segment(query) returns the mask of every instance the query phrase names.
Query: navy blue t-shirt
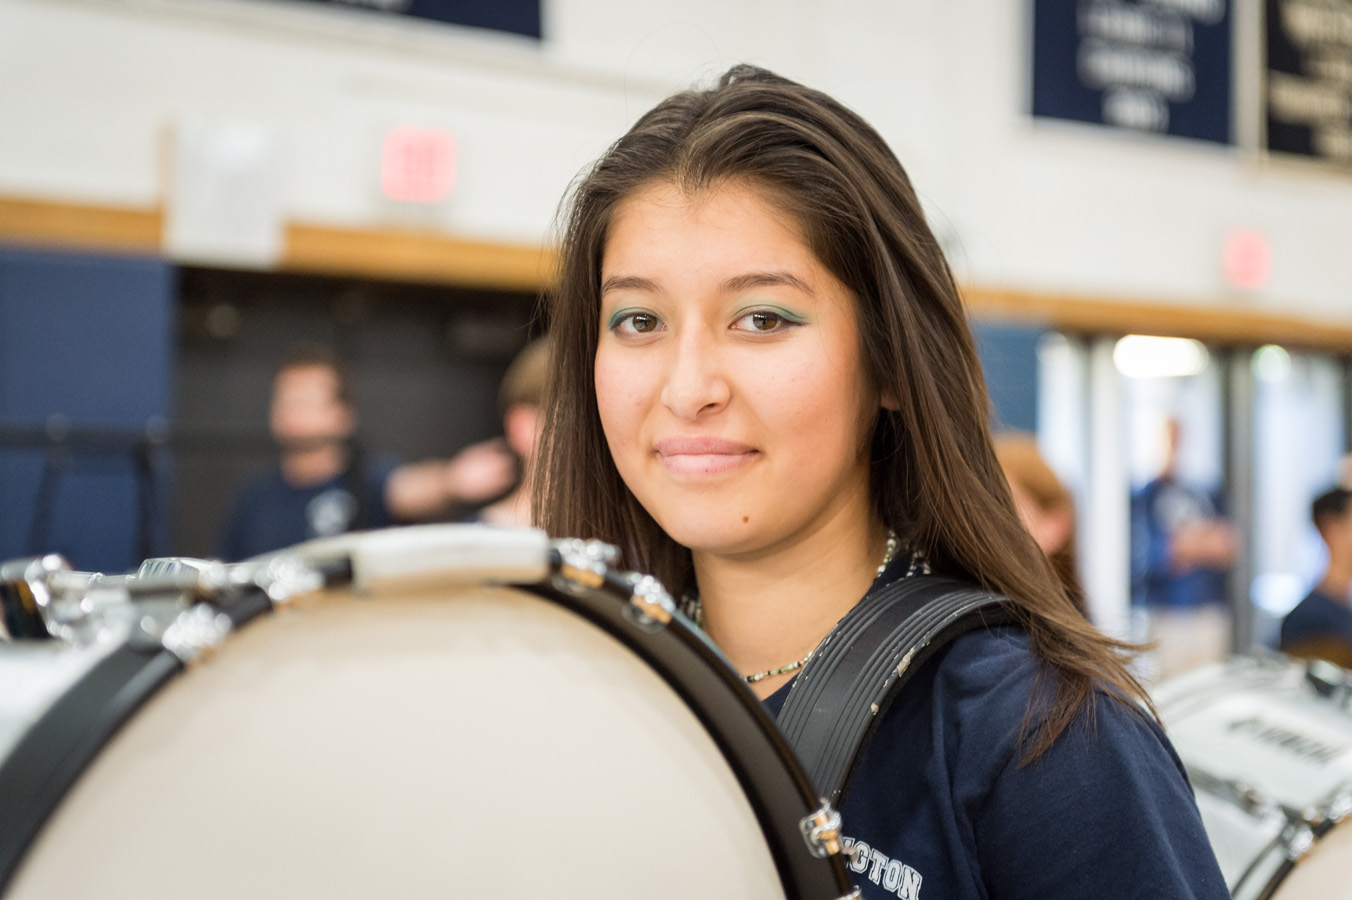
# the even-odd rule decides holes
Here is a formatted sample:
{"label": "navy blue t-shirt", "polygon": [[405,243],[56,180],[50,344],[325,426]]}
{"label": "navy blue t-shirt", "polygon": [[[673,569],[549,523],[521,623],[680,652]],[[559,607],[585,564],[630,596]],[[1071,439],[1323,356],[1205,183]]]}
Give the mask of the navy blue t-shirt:
{"label": "navy blue t-shirt", "polygon": [[[1039,667],[1025,633],[1012,627],[966,633],[920,668],[889,707],[860,757],[841,812],[854,881],[868,900],[1086,900],[1130,898],[1227,900],[1230,896],[1208,840],[1181,763],[1158,726],[1100,693],[1091,718],[1085,714],[1036,761],[1021,768],[1018,736]],[[763,702],[777,716],[788,693],[787,684]]]}
{"label": "navy blue t-shirt", "polygon": [[1280,627],[1280,649],[1287,650],[1306,641],[1325,639],[1335,639],[1346,643],[1352,650],[1352,609],[1346,604],[1315,589],[1287,614]]}
{"label": "navy blue t-shirt", "polygon": [[[285,548],[309,539],[334,535],[350,530],[358,524],[358,502],[351,489],[351,479],[345,472],[317,485],[296,488],[285,481],[279,467],[247,484],[240,493],[227,521],[220,550],[223,560],[234,561]],[[361,524],[363,528],[382,528],[391,524],[391,518],[384,501],[385,484],[395,466],[392,460],[376,459],[363,464]]]}
{"label": "navy blue t-shirt", "polygon": [[1132,600],[1134,604],[1147,607],[1188,608],[1206,604],[1221,605],[1227,603],[1225,570],[1201,567],[1179,572],[1173,566],[1170,548],[1174,533],[1182,526],[1220,517],[1225,515],[1219,497],[1162,476],[1150,482],[1132,498],[1131,509]]}

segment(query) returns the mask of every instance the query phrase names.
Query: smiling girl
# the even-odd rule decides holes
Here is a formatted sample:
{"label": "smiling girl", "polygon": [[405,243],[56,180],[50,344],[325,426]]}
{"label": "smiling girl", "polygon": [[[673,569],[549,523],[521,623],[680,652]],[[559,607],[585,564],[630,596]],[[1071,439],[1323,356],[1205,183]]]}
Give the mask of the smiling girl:
{"label": "smiling girl", "polygon": [[822,638],[866,593],[927,570],[964,579],[1008,597],[1019,625],[975,631],[958,639],[920,668],[885,713],[857,762],[843,815],[863,896],[963,898],[1228,897],[1182,771],[1115,644],[1079,616],[1019,519],[989,439],[985,388],[957,288],[902,167],[874,130],[827,95],[744,65],[727,72],[716,88],[674,95],[644,116],[576,185],[549,315],[555,350],[536,484],[540,523],[553,534],[597,538],[622,547],[628,565],[661,577],[774,713]]}

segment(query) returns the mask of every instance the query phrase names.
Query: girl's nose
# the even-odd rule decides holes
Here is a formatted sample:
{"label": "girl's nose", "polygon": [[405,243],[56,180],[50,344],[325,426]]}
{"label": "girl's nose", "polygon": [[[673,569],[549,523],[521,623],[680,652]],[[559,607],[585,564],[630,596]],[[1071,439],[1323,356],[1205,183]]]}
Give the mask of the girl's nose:
{"label": "girl's nose", "polygon": [[720,356],[708,334],[700,328],[682,335],[675,344],[661,398],[664,405],[678,418],[692,420],[724,408],[730,397],[730,385],[723,371]]}

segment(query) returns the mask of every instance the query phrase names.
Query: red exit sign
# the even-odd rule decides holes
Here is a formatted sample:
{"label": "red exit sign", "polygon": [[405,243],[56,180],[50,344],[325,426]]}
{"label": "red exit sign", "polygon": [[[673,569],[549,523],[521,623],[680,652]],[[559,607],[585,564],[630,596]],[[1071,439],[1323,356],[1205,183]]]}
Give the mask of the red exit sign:
{"label": "red exit sign", "polygon": [[441,130],[400,126],[388,132],[382,142],[381,165],[381,190],[387,198],[398,201],[416,203],[434,203],[444,200],[451,194],[455,181],[456,143],[453,133]]}

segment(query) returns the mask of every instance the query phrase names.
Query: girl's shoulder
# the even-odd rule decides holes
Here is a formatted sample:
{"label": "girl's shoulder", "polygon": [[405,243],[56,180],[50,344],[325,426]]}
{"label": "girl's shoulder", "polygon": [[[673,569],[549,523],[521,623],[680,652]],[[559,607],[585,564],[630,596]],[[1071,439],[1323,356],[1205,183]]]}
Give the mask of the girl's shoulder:
{"label": "girl's shoulder", "polygon": [[936,676],[960,696],[978,699],[989,694],[998,695],[1029,689],[1038,678],[1039,666],[1028,635],[1022,628],[1010,625],[969,631],[955,638],[947,649],[941,652],[934,667]]}
{"label": "girl's shoulder", "polygon": [[[944,721],[968,743],[975,743],[989,759],[996,750],[1017,761],[1022,740],[1038,727],[1055,700],[1064,678],[1057,669],[1038,658],[1025,631],[1013,626],[971,631],[959,637],[934,661],[930,673],[917,673],[917,681],[925,683],[924,695],[936,721]],[[1055,744],[1083,745],[1087,742],[1101,751],[1103,743],[1136,746],[1138,750],[1161,754],[1181,773],[1183,769],[1158,722],[1143,706],[1107,685],[1099,685],[1072,725]],[[912,698],[922,700],[921,691],[911,693]]]}
{"label": "girl's shoulder", "polygon": [[1003,756],[1012,754],[1024,729],[1026,717],[1055,695],[1058,680],[1055,671],[1039,664],[1026,631],[1014,626],[975,630],[957,637],[914,675],[914,685],[899,698],[914,707],[929,707],[928,717],[947,732],[948,745],[977,745],[983,757]]}
{"label": "girl's shoulder", "polygon": [[1026,633],[1014,627],[965,633],[928,662],[901,692],[878,729],[879,744],[870,752],[875,784],[905,765],[918,763],[935,830],[947,831],[945,850],[971,863],[970,876],[1003,897],[1063,898],[1114,895],[1114,887],[1136,878],[1141,889],[1129,896],[1228,897],[1200,819],[1183,766],[1164,733],[1148,711],[1102,687],[1075,720],[1043,754],[1030,762],[1024,752],[1028,729],[1037,727],[1040,711],[1055,698],[1061,680],[1054,668],[1038,660]]}

